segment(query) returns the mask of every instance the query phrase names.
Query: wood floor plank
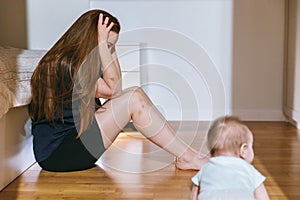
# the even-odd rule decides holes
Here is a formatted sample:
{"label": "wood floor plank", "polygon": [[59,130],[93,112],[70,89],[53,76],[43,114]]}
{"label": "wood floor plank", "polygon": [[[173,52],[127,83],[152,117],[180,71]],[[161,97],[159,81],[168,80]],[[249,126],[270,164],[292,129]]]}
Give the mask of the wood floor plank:
{"label": "wood floor plank", "polygon": [[[78,172],[60,173],[48,172],[44,171],[36,164],[29,169],[2,191],[0,193],[0,200],[10,200],[55,199],[74,200],[79,199],[92,200],[96,199],[123,200],[130,200],[134,199],[145,200],[179,200],[188,199],[190,194],[191,178],[196,172],[191,170],[185,171],[176,169],[173,164],[174,158],[165,152],[161,151],[138,133],[130,132],[121,134],[112,148],[106,152],[98,162],[99,166],[92,169]],[[254,164],[257,169],[267,177],[265,184],[271,200],[300,199],[300,132],[295,127],[283,122],[248,122],[247,124],[254,133],[254,147],[255,155]],[[196,135],[192,123],[182,123],[180,124],[171,124],[176,128],[180,127],[180,136],[189,138],[193,147],[199,150],[202,148],[205,131],[207,130],[207,124],[201,122]]]}

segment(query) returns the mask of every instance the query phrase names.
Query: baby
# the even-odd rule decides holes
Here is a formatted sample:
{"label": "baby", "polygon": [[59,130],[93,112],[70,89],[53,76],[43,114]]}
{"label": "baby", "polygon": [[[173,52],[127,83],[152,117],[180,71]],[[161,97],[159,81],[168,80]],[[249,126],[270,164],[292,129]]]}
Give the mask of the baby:
{"label": "baby", "polygon": [[214,121],[208,132],[207,139],[207,145],[210,150],[211,156],[208,163],[204,165],[201,169],[192,179],[193,184],[191,198],[192,200],[203,199],[214,200],[218,199],[225,200],[242,200],[259,199],[268,200],[269,198],[263,183],[266,178],[250,164],[253,160],[254,156],[253,147],[253,136],[248,127],[241,122],[238,118],[226,116],[227,117],[221,117]]}

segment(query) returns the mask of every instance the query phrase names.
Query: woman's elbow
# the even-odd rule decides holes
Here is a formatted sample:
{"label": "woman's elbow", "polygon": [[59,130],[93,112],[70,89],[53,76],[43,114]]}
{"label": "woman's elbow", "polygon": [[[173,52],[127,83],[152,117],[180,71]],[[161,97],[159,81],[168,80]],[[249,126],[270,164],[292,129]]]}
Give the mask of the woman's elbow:
{"label": "woman's elbow", "polygon": [[113,81],[107,82],[102,79],[99,79],[96,86],[95,97],[98,98],[107,98],[105,99],[111,98],[115,96],[120,95],[122,92],[122,84],[119,80],[117,83]]}
{"label": "woman's elbow", "polygon": [[122,92],[123,91],[119,89],[107,88],[104,90],[96,92],[95,97],[98,98],[103,98],[108,99],[112,98],[116,96],[119,96]]}
{"label": "woman's elbow", "polygon": [[110,98],[112,98],[118,96],[122,93],[122,83],[118,81],[118,82],[112,85],[113,86],[109,88],[109,94]]}

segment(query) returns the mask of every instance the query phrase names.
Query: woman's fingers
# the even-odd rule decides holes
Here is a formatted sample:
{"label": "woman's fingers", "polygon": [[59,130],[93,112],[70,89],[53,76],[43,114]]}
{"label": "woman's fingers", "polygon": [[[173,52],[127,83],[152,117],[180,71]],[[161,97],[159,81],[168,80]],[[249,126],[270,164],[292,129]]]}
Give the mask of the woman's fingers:
{"label": "woman's fingers", "polygon": [[107,31],[110,31],[114,24],[113,22],[110,23],[108,27],[109,19],[109,17],[105,17],[104,22],[103,21],[103,17],[104,17],[102,13],[100,13],[99,16],[98,25],[99,27],[103,26],[109,30]]}
{"label": "woman's fingers", "polygon": [[[107,41],[109,36],[109,32],[110,32],[114,24],[112,21],[108,26],[109,21],[109,17],[105,17],[105,20],[103,14],[101,13],[99,14],[98,25],[98,38],[99,42],[103,41]],[[104,18],[104,22],[103,20]]]}
{"label": "woman's fingers", "polygon": [[107,25],[109,21],[109,17],[106,17],[104,21],[104,24]]}
{"label": "woman's fingers", "polygon": [[98,22],[98,26],[103,24],[103,14],[101,13],[100,12]]}
{"label": "woman's fingers", "polygon": [[109,26],[106,28],[110,31],[114,24],[112,21]]}

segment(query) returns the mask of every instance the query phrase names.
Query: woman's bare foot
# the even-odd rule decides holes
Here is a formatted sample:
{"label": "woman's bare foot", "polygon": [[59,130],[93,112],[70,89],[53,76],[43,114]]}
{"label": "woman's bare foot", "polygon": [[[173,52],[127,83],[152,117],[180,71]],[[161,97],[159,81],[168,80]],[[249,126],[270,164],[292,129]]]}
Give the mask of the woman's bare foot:
{"label": "woman's bare foot", "polygon": [[188,159],[182,156],[183,157],[176,158],[176,162],[175,165],[178,169],[185,170],[200,170],[202,166],[208,162],[209,156],[204,155],[200,155],[194,154],[196,155],[189,159]]}

